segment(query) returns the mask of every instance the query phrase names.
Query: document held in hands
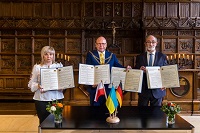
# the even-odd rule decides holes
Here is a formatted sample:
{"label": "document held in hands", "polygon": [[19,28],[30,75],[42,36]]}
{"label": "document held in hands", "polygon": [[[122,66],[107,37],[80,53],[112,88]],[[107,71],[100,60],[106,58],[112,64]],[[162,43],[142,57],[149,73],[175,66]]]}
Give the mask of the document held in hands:
{"label": "document held in hands", "polygon": [[167,66],[161,66],[163,67],[156,66],[150,67],[146,67],[147,80],[148,84],[148,88],[150,89],[163,88],[163,87],[167,88],[171,88],[180,87],[178,71],[177,65],[169,65]]}
{"label": "document held in hands", "polygon": [[73,66],[65,66],[67,67],[57,68],[42,68],[40,69],[41,75],[41,86],[43,87],[44,91],[52,90],[56,90],[61,89],[71,88],[75,87],[74,82]]}
{"label": "document held in hands", "polygon": [[78,83],[80,84],[91,85],[98,84],[102,81],[105,84],[110,84],[110,66],[109,64],[101,65],[93,65],[83,64],[79,64],[79,79]]}
{"label": "document held in hands", "polygon": [[136,69],[132,69],[126,70],[126,68],[124,68],[112,67],[111,74],[111,83],[113,84],[115,88],[119,85],[120,82],[122,82],[122,90],[127,91],[135,92],[139,92],[140,93],[141,91],[143,75],[143,71],[141,70]]}

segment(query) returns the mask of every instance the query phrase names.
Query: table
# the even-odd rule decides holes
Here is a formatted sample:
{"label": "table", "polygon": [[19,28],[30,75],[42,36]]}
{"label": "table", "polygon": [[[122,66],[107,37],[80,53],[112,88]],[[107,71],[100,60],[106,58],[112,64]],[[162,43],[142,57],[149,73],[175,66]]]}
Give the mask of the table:
{"label": "table", "polygon": [[111,124],[106,122],[106,118],[109,116],[108,111],[106,107],[82,106],[66,106],[64,107],[63,116],[63,121],[61,125],[55,125],[54,121],[54,117],[53,115],[49,115],[39,126],[39,130],[38,131],[39,133],[43,133],[44,131],[55,130],[97,130],[102,131],[107,130],[113,130],[117,131],[126,130],[130,131],[131,130],[181,130],[185,131],[186,130],[190,132],[193,132],[194,126],[189,123],[178,115],[176,115],[175,120],[175,124],[171,125],[166,124],[166,116],[164,112],[159,108],[161,107],[147,107],[127,106],[123,106],[119,108],[118,109],[117,117],[118,116],[120,120],[120,122],[115,124]]}

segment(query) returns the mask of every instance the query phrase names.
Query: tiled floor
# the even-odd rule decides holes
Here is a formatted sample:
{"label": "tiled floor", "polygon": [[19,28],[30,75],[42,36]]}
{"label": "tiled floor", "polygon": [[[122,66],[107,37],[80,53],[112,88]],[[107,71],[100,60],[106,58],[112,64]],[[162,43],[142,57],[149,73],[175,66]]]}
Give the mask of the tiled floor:
{"label": "tiled floor", "polygon": [[[39,122],[37,116],[29,115],[0,115],[0,133],[38,133],[38,126]],[[200,116],[191,116],[181,115],[182,117],[193,125],[195,126],[195,128],[194,133],[200,133]],[[145,131],[139,130],[137,131],[129,132],[131,131],[119,132],[122,133],[160,133],[161,131]],[[71,131],[71,133],[97,133],[97,131],[88,131],[84,130],[86,131]],[[69,133],[64,131],[60,131],[58,132],[47,132],[50,133]],[[189,133],[187,132],[181,131],[177,131],[177,133]],[[105,131],[102,133],[106,133],[108,132],[110,133],[110,131]],[[116,133],[115,131],[111,131],[111,133]],[[167,133],[170,131],[166,132],[162,131],[162,132],[163,133]],[[174,133],[176,132],[172,132],[170,133]]]}

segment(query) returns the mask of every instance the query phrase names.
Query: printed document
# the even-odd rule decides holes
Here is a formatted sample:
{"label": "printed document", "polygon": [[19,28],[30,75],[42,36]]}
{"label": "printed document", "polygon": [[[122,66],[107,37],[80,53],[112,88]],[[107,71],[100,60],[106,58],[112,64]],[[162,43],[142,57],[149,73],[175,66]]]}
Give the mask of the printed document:
{"label": "printed document", "polygon": [[110,84],[110,66],[109,64],[101,65],[91,65],[83,64],[79,64],[79,79],[78,83],[80,84],[91,85],[99,84],[102,80],[103,84]]}
{"label": "printed document", "polygon": [[167,88],[171,88],[180,87],[179,78],[178,72],[177,65],[170,65],[166,66],[161,66],[163,67],[156,66],[150,67],[146,67],[147,80],[148,84],[148,88],[150,89],[163,88],[163,87]]}
{"label": "printed document", "polygon": [[143,75],[143,71],[141,70],[136,69],[132,69],[126,70],[126,68],[124,68],[112,67],[111,74],[111,83],[113,84],[116,89],[117,87],[120,83],[121,81],[122,83],[122,90],[126,91],[137,92],[141,93],[142,83]]}
{"label": "printed document", "polygon": [[71,88],[75,87],[74,82],[73,66],[65,66],[67,67],[57,68],[42,68],[40,69],[41,75],[41,86],[43,87],[44,91],[52,90],[56,90],[61,89]]}

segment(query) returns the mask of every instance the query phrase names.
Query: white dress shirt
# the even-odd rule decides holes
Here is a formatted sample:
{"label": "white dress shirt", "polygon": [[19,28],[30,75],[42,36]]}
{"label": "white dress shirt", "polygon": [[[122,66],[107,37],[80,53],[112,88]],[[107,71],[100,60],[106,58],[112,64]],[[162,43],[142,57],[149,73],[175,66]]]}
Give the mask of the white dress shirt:
{"label": "white dress shirt", "polygon": [[31,75],[32,73],[30,80],[28,84],[28,87],[32,90],[30,91],[34,92],[34,96],[33,98],[34,100],[43,101],[50,101],[59,99],[63,99],[64,97],[63,92],[60,90],[54,90],[48,91],[41,93],[39,89],[38,88],[38,84],[40,84],[40,69],[43,68],[55,68],[62,67],[64,66],[60,63],[55,63],[49,66],[49,67],[46,65],[41,66],[40,64],[35,64],[34,66]]}
{"label": "white dress shirt", "polygon": [[[149,52],[147,50],[147,62],[149,63],[150,55],[151,54],[152,54],[152,66],[153,66],[155,58],[155,52],[157,51],[155,51],[151,53]],[[149,64],[148,64],[148,65],[149,65]]]}

